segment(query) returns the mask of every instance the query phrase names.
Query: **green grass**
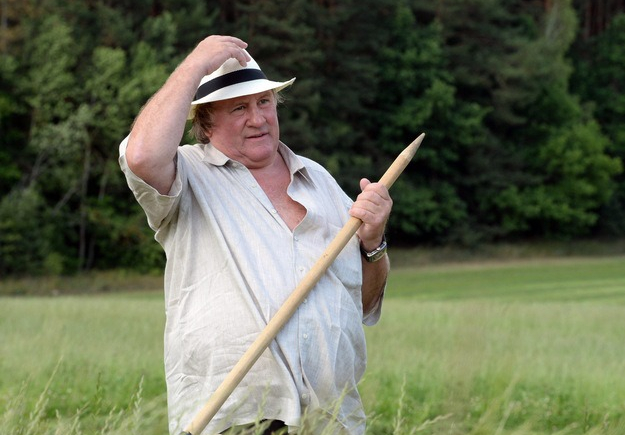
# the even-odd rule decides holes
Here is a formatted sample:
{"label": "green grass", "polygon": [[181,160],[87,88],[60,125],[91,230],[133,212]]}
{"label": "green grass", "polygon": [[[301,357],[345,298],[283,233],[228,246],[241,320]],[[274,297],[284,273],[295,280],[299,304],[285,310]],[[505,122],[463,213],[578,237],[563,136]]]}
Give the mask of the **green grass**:
{"label": "green grass", "polygon": [[[160,294],[134,293],[96,296],[67,296],[52,298],[0,298],[0,355],[0,409],[19,410],[15,415],[4,414],[5,419],[11,418],[14,426],[31,414],[36,400],[46,401],[37,433],[56,433],[44,431],[50,419],[54,417],[53,428],[60,422],[66,426],[78,413],[84,434],[113,432],[97,432],[111,419],[118,418],[117,413],[122,412],[124,426],[136,411],[136,404],[147,400],[159,404],[158,416],[152,419],[161,429],[152,433],[166,432],[163,368],[162,334],[164,319],[162,298]],[[17,429],[5,430],[0,422],[0,433],[15,434]]]}
{"label": "green grass", "polygon": [[625,330],[625,257],[597,259],[575,259],[428,267],[395,270],[390,278],[383,316],[378,327],[367,329],[369,348],[369,368],[362,386],[363,396],[370,409],[380,413],[380,435],[392,423],[393,411],[398,409],[398,385],[403,385],[404,424],[409,428],[421,427],[424,421],[439,419],[418,433],[473,434],[507,433],[540,434],[625,433],[625,348],[622,337]]}
{"label": "green grass", "polygon": [[[625,330],[625,257],[613,257],[541,259],[437,265],[434,261],[394,269],[389,281],[382,319],[378,325],[367,329],[369,365],[360,389],[369,418],[369,435],[395,434],[501,435],[592,434],[621,435],[625,433],[625,348],[622,337]],[[104,295],[12,298],[0,299],[0,434],[113,434],[123,433],[166,434],[162,347],[163,307],[161,292],[128,292]]]}

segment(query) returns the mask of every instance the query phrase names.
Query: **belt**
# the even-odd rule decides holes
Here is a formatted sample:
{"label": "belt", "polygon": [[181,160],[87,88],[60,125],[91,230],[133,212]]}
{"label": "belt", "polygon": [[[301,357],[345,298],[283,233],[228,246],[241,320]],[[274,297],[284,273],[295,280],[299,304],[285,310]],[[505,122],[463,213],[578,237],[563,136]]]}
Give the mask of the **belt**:
{"label": "belt", "polygon": [[[269,420],[265,419],[260,421],[259,428],[265,428],[261,435],[280,435],[288,433],[288,427],[283,421],[277,420]],[[257,426],[254,424],[247,425],[243,425],[232,427],[223,432],[224,435],[229,434],[239,433],[239,431],[245,429],[254,428]]]}

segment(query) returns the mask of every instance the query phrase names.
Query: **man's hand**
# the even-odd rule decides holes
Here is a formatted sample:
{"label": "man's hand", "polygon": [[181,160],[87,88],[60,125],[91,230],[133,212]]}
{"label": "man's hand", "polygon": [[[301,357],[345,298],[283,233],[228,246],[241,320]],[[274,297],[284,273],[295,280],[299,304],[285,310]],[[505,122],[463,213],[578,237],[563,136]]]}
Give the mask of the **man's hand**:
{"label": "man's hand", "polygon": [[245,49],[249,45],[240,39],[232,36],[215,35],[211,35],[202,40],[189,55],[185,62],[191,62],[200,65],[203,75],[208,75],[216,70],[228,59],[233,58],[237,60],[241,66],[245,67],[251,58]]}
{"label": "man's hand", "polygon": [[386,187],[379,183],[372,183],[368,179],[364,178],[360,180],[360,187],[362,191],[357,198],[349,212],[351,216],[358,218],[363,222],[357,233],[363,247],[366,251],[371,251],[378,247],[382,241],[384,235],[385,227],[391,211],[393,202]]}

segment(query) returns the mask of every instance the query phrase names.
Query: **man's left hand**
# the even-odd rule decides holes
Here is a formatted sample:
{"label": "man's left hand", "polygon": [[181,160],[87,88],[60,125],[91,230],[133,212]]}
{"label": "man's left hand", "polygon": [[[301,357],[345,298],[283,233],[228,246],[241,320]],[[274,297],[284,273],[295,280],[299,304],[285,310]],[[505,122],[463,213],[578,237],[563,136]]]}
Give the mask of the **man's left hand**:
{"label": "man's left hand", "polygon": [[357,233],[363,247],[366,251],[371,251],[378,247],[381,243],[383,238],[386,224],[390,214],[393,202],[386,187],[379,183],[373,183],[364,177],[360,182],[360,187],[362,191],[353,204],[349,212],[350,215],[359,219],[363,222]]}

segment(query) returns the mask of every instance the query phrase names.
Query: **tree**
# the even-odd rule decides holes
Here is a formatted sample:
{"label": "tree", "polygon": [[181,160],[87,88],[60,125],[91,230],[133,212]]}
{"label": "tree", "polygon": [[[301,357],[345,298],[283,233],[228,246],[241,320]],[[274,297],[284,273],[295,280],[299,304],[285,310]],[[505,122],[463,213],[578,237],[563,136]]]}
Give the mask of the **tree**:
{"label": "tree", "polygon": [[380,122],[374,109],[380,90],[380,76],[383,66],[379,60],[379,54],[390,42],[390,26],[393,15],[394,2],[387,0],[372,0],[360,1],[346,0],[342,1],[312,1],[301,22],[313,30],[313,39],[306,44],[314,42],[315,54],[320,54],[319,58],[311,65],[315,68],[310,72],[317,82],[311,82],[311,90],[314,94],[313,106],[308,107],[310,130],[314,139],[313,146],[305,149],[306,154],[326,166],[352,198],[359,192],[358,182],[360,178],[367,175],[372,178],[381,173],[384,162],[380,160],[379,141]]}
{"label": "tree", "polygon": [[[622,121],[625,117],[625,78],[623,74],[625,67],[625,14],[619,14],[604,32],[592,38],[578,38],[574,57],[575,69],[572,79],[572,85],[583,101],[587,102],[588,109],[594,115],[611,142],[607,149],[608,153],[625,162],[625,128]],[[602,210],[599,231],[604,234],[625,235],[625,179],[622,175],[615,179],[618,185],[614,195]]]}
{"label": "tree", "polygon": [[413,166],[409,167],[396,187],[397,191],[390,228],[395,228],[396,238],[407,243],[418,241],[456,242],[461,241],[467,242],[471,236],[468,226],[468,204],[462,194],[466,192],[469,168],[464,164],[471,147],[484,133],[481,126],[485,111],[474,104],[457,100],[453,77],[447,72],[441,25],[436,20],[427,25],[418,25],[414,13],[407,4],[398,4],[391,26],[390,38],[394,43],[380,50],[380,90],[375,105],[370,109],[379,121],[378,148],[371,152],[381,160],[389,163],[420,132],[426,132],[426,139]]}
{"label": "tree", "polygon": [[[421,150],[394,187],[395,206],[389,227],[393,243],[469,243],[526,237],[575,237],[586,234],[625,234],[625,186],[622,169],[625,147],[623,84],[625,29],[622,0],[550,0],[529,2],[520,0],[291,0],[258,1],[130,0],[0,0],[0,188],[4,192],[0,202],[0,273],[47,271],[69,272],[94,268],[134,267],[146,270],[162,266],[163,258],[117,164],[117,148],[139,110],[186,54],[208,33],[234,34],[250,42],[250,50],[268,76],[283,80],[298,77],[280,110],[282,139],[296,151],[318,161],[328,168],[351,197],[356,197],[361,176],[376,180],[403,147],[423,131],[427,135]],[[34,234],[38,242],[25,246]]]}
{"label": "tree", "polygon": [[603,33],[609,25],[612,19],[625,11],[625,0],[574,0],[576,10],[579,11],[579,15],[581,19],[581,38],[588,39]]}
{"label": "tree", "polygon": [[21,173],[20,163],[25,158],[21,152],[26,139],[22,129],[14,127],[19,126],[24,128],[24,107],[15,91],[15,87],[19,76],[17,60],[8,54],[0,57],[0,191],[7,192],[21,179]]}
{"label": "tree", "polygon": [[[609,179],[619,172],[620,166],[606,155],[606,141],[569,89],[570,66],[566,54],[574,38],[576,25],[574,14],[568,1],[553,1],[547,13],[531,4],[515,1],[500,3],[487,0],[472,0],[467,7],[472,8],[474,19],[469,23],[456,23],[447,10],[438,11],[442,20],[451,19],[451,26],[447,27],[451,61],[457,66],[453,71],[461,97],[473,99],[485,108],[491,108],[485,119],[489,131],[486,142],[475,151],[472,164],[483,170],[481,179],[476,177],[475,189],[471,195],[475,202],[470,214],[479,216],[477,225],[495,237],[528,236],[572,236],[588,233],[594,224],[599,208],[609,198],[602,194],[613,190],[609,181],[606,185],[592,173],[577,175],[595,186],[592,200],[576,202],[577,195],[563,195],[562,184],[567,184],[566,174],[575,173],[576,162],[563,153],[545,153],[555,144],[571,140],[570,131],[584,132],[583,137],[602,145],[578,148],[575,154],[580,158],[605,162]],[[545,166],[572,165],[554,173],[545,172]],[[559,210],[570,209],[571,213],[554,213],[553,201]],[[459,12],[460,2],[445,2],[453,4],[451,11]],[[478,46],[488,40],[488,49]],[[544,219],[544,225],[536,224],[536,220]],[[483,16],[487,23],[474,20]],[[562,159],[555,163],[548,159]]]}
{"label": "tree", "polygon": [[47,273],[54,274],[62,272],[62,267],[59,255],[55,253],[50,244],[53,238],[52,229],[48,219],[49,215],[43,198],[33,187],[22,189],[16,189],[0,199],[0,276],[5,277],[12,275],[38,274]]}
{"label": "tree", "polygon": [[496,198],[498,205],[505,210],[503,224],[510,232],[526,234],[540,234],[548,236],[565,236],[570,237],[588,234],[598,220],[597,210],[611,198],[615,187],[613,176],[623,171],[621,161],[605,154],[610,141],[601,132],[597,123],[592,121],[584,124],[574,124],[561,129],[559,133],[552,132],[547,142],[543,143],[536,157],[536,166],[541,168],[541,182],[526,186],[512,186]]}
{"label": "tree", "polygon": [[[161,45],[162,52],[142,41],[133,46],[131,61],[123,49],[98,46],[91,50],[91,57],[85,57],[74,37],[74,31],[60,15],[37,15],[24,23],[28,36],[24,46],[23,79],[15,72],[14,83],[19,95],[23,96],[23,111],[28,114],[30,123],[25,125],[28,135],[21,146],[32,158],[24,168],[25,175],[18,184],[13,176],[11,188],[14,198],[39,197],[38,206],[46,217],[47,239],[41,243],[56,260],[57,269],[68,272],[96,267],[126,266],[151,268],[163,257],[156,256],[136,240],[152,239],[147,230],[124,229],[128,215],[139,215],[140,208],[128,198],[121,202],[115,199],[129,194],[117,162],[117,145],[128,131],[133,118],[147,99],[166,79],[169,67],[160,60],[164,53],[173,53],[175,27],[168,13],[147,21],[143,31],[148,40],[152,36],[169,40],[170,46]],[[130,240],[133,247],[127,251],[146,255],[122,256],[115,254],[116,246],[128,245]],[[14,232],[31,230],[26,226],[11,225]],[[28,238],[27,234],[16,234],[17,239]],[[12,70],[7,67],[1,70],[8,76]],[[38,258],[39,263],[47,258],[43,253]],[[136,259],[145,258],[145,263]]]}

